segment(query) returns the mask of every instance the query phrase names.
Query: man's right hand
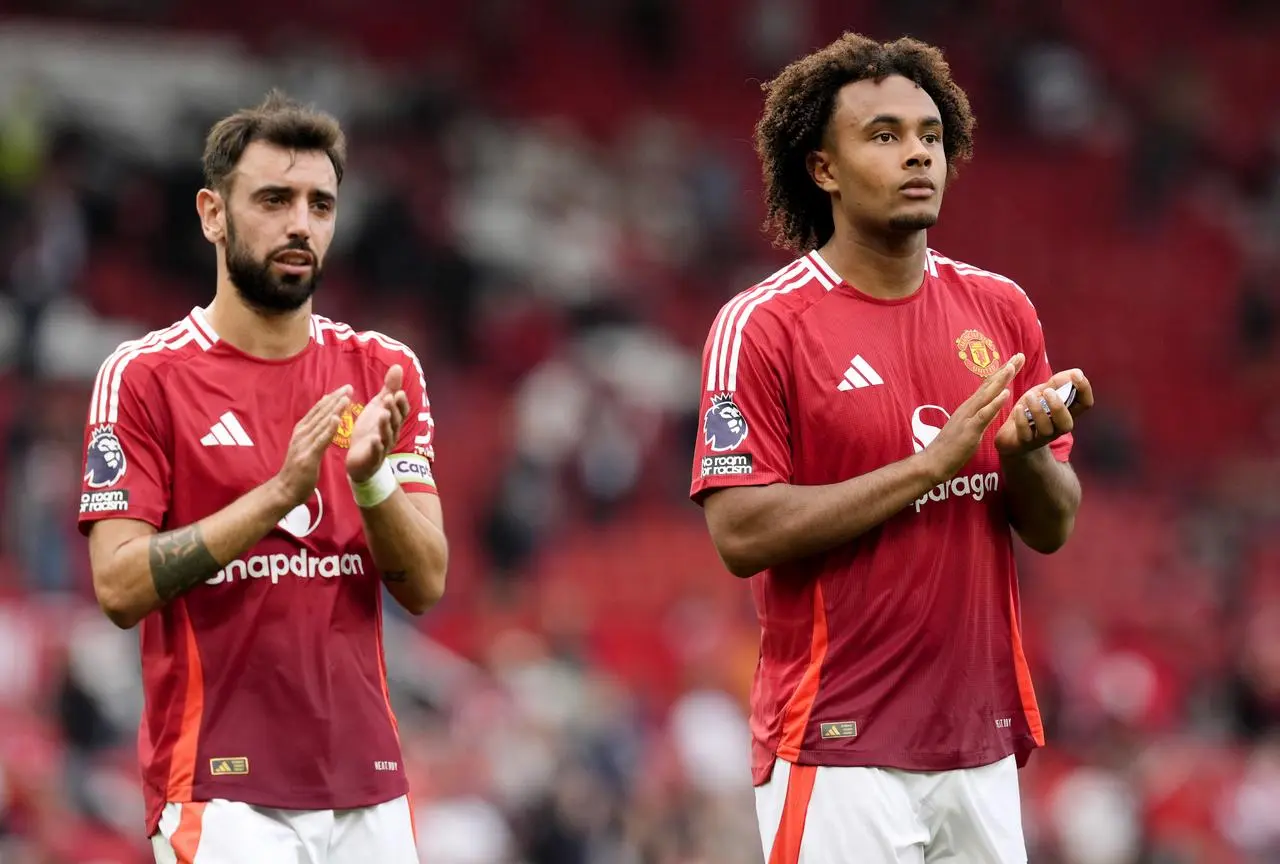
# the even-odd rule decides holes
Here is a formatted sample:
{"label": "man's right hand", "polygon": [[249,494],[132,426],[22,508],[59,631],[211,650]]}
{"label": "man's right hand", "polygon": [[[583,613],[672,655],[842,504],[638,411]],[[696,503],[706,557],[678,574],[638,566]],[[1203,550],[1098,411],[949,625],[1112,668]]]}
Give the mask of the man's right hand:
{"label": "man's right hand", "polygon": [[321,460],[340,424],[342,412],[350,402],[351,385],[344,386],[322,397],[295,426],[283,464],[276,478],[288,501],[294,506],[304,503],[317,487]]}
{"label": "man's right hand", "polygon": [[973,395],[958,407],[944,426],[922,454],[929,463],[931,472],[937,483],[945,482],[955,476],[974,454],[985,432],[1010,397],[1008,386],[1025,362],[1024,354],[1018,353],[997,371],[986,379]]}

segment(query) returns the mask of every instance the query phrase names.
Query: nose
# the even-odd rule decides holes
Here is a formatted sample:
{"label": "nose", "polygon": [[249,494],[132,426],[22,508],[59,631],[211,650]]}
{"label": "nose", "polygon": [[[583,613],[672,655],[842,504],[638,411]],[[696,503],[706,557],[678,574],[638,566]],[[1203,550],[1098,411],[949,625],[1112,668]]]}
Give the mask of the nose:
{"label": "nose", "polygon": [[911,136],[907,157],[905,163],[906,168],[916,168],[920,167],[929,168],[932,164],[932,156],[929,149],[924,143],[919,136]]}
{"label": "nose", "polygon": [[288,235],[290,239],[309,239],[311,234],[310,225],[311,212],[309,202],[301,195],[291,206],[289,212]]}

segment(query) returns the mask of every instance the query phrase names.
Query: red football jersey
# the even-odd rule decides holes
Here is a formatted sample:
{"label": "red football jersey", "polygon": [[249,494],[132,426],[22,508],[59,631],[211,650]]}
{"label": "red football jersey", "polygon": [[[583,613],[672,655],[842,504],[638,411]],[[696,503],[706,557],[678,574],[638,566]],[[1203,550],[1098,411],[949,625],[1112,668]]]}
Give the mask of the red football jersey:
{"label": "red football jersey", "polygon": [[86,535],[96,520],[121,517],[146,521],[162,531],[187,526],[221,509],[280,470],[295,423],[325,394],[346,383],[354,386],[353,400],[322,462],[317,490],[244,556],[140,623],[145,706],[138,740],[149,832],[154,833],[164,803],[227,799],[283,809],[355,808],[391,800],[407,792],[397,728],[388,697],[382,639],[382,593],[344,466],[355,415],[381,389],[387,368],[400,363],[412,410],[390,462],[405,492],[432,492],[433,428],[421,365],[410,349],[391,339],[312,315],[310,343],[300,354],[282,361],[252,357],[221,341],[199,308],[174,326],[123,345],[100,366],[86,428],[86,455],[79,524]]}
{"label": "red football jersey", "polygon": [[[1021,645],[1018,594],[1012,537],[994,434],[1010,410],[1005,408],[964,470],[850,544],[758,574],[750,580],[762,633],[761,654],[752,692],[753,769],[756,783],[766,782],[775,756],[800,764],[942,770],[983,765],[1017,752],[1020,759],[1043,741],[1041,721]],[[703,356],[704,423],[694,461],[691,493],[696,501],[715,488],[778,483],[825,486],[868,473],[927,447],[958,406],[1011,355],[1022,351],[1028,360],[1012,386],[1015,396],[1051,377],[1041,327],[1026,294],[1009,279],[930,253],[920,289],[903,300],[876,300],[844,282],[815,251],[726,303],[712,327]],[[1066,435],[1050,445],[1057,458],[1067,460],[1072,442]]]}

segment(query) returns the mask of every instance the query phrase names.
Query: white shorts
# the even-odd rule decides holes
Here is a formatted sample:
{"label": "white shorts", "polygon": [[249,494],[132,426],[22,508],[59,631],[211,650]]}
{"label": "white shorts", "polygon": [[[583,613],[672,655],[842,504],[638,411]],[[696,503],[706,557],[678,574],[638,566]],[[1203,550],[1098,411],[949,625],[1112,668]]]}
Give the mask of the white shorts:
{"label": "white shorts", "polygon": [[407,795],[391,801],[367,807],[347,810],[286,810],[261,807],[222,799],[192,803],[169,803],[163,809],[157,833],[151,839],[157,864],[369,864],[419,864],[413,822]]}
{"label": "white shorts", "polygon": [[939,772],[923,772],[861,767],[796,766],[778,758],[769,782],[756,788],[757,817],[767,864],[916,864],[942,862],[953,864],[1024,864],[1027,860],[1023,835],[1017,771],[1013,755],[983,767]]}

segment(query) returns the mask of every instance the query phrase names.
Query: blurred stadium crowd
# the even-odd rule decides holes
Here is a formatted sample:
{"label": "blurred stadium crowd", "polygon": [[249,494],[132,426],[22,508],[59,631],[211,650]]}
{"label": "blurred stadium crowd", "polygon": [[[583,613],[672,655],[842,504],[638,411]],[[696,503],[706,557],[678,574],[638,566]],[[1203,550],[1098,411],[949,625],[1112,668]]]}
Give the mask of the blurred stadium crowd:
{"label": "blurred stadium crowd", "polygon": [[422,859],[433,864],[749,864],[760,860],[748,772],[745,706],[758,636],[747,590],[720,567],[687,491],[701,343],[717,307],[784,259],[760,233],[760,185],[750,139],[764,81],[789,60],[851,28],[883,37],[907,32],[943,45],[979,116],[977,162],[963,169],[930,243],[945,254],[1015,277],[1038,304],[1055,364],[1085,368],[1102,400],[1076,442],[1087,495],[1074,539],[1060,555],[1024,559],[1025,632],[1050,739],[1022,774],[1030,859],[1038,864],[1268,864],[1280,858],[1280,294],[1280,16],[1269,2],[1193,0],[1042,4],[1029,0],[578,0],[370,1],[257,4],[242,0],[12,0],[0,6],[0,421],[4,498],[0,580],[0,860],[7,864],[133,863],[146,858],[133,745],[140,700],[135,634],[117,632],[94,607],[85,548],[74,527],[84,408],[98,363],[120,341],[173,321],[211,296],[214,257],[195,227],[201,137],[212,120],[277,85],[340,116],[353,143],[338,238],[317,301],[323,314],[408,341],[424,359],[438,430],[438,470],[454,552],[447,598],[423,620],[389,614],[388,655],[415,800]]}

